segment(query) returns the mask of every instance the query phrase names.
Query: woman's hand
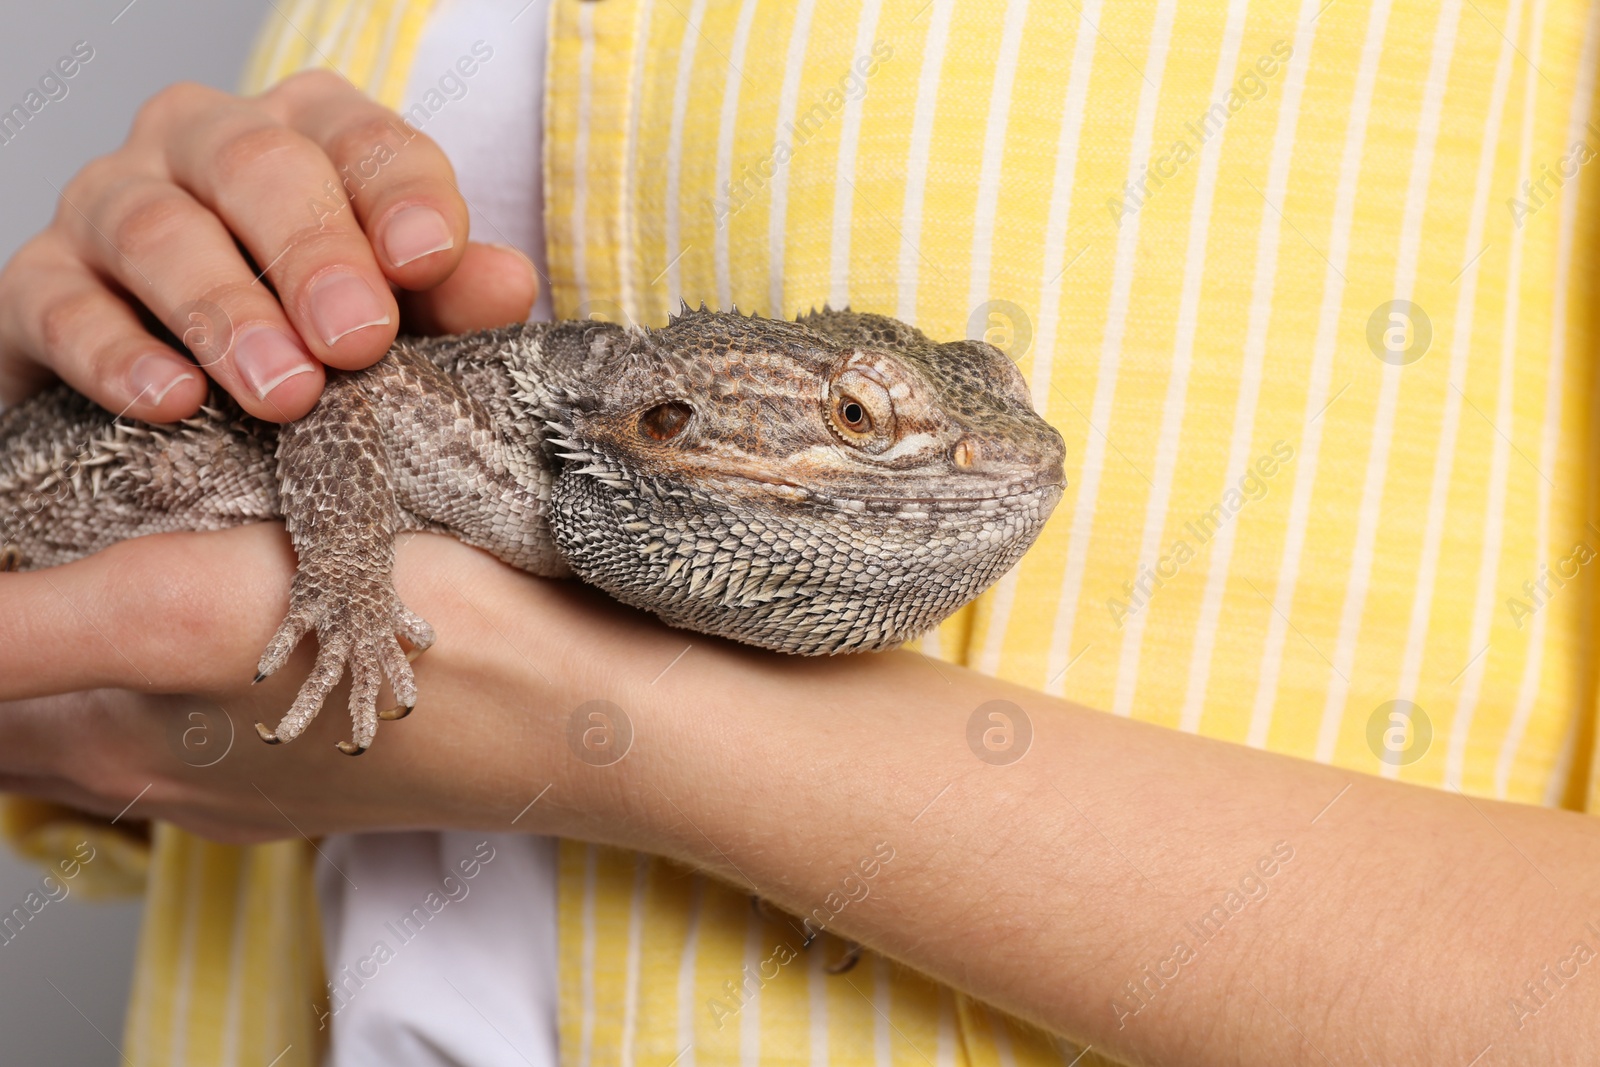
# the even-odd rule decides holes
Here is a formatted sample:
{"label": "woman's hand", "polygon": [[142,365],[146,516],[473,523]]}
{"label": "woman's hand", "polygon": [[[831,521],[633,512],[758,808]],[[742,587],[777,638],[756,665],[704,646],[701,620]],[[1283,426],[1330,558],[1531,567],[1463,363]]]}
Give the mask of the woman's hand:
{"label": "woman's hand", "polygon": [[129,819],[162,819],[219,840],[254,841],[359,829],[506,826],[546,784],[560,781],[559,804],[546,804],[515,823],[518,830],[572,829],[554,820],[604,777],[572,756],[567,739],[568,712],[593,696],[615,696],[605,663],[636,661],[656,645],[664,663],[683,646],[676,633],[575,583],[534,579],[450,538],[421,535],[399,545],[396,584],[404,600],[435,626],[439,640],[414,662],[421,700],[406,721],[384,723],[370,752],[354,760],[334,748],[351,730],[343,685],[333,693],[306,734],[287,746],[268,746],[255,735],[254,723],[276,724],[311,667],[315,643],[308,639],[287,668],[253,686],[255,663],[286,607],[294,557],[279,525],[257,525],[214,534],[173,534],[125,542],[62,568],[0,576],[6,608],[0,627],[0,791],[22,792],[114,817],[138,797]]}
{"label": "woman's hand", "polygon": [[[434,143],[333,73],[315,70],[291,77],[259,97],[243,98],[189,83],[170,86],[143,105],[122,148],[91,162],[66,184],[51,226],[24,245],[0,273],[0,404],[12,404],[56,375],[110,410],[161,423],[193,415],[205,396],[207,373],[256,417],[283,422],[306,414],[321,393],[324,365],[355,370],[378,361],[393,341],[404,313],[412,330],[458,332],[524,318],[537,292],[532,264],[513,249],[468,243],[468,214],[447,159]],[[186,355],[152,333],[150,316],[188,347]]]}

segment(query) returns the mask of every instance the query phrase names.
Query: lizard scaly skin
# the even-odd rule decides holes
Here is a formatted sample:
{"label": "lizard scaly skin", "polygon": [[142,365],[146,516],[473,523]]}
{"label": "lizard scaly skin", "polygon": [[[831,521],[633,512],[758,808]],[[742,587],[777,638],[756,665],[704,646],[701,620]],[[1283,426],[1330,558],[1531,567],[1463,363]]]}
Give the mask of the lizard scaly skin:
{"label": "lizard scaly skin", "polygon": [[305,419],[280,427],[253,419],[217,390],[198,417],[163,427],[116,418],[60,386],[0,414],[0,570],[55,566],[129,537],[172,530],[209,530],[282,517],[299,559],[287,616],[260,659],[261,677],[279,669],[307,632],[318,636],[317,662],[286,716],[262,737],[278,743],[299,736],[348,668],[354,754],[366,750],[378,728],[377,692],[386,676],[404,713],[416,703],[416,685],[400,639],[426,649],[433,631],[400,602],[391,582],[395,535],[406,530],[445,531],[535,575],[579,578],[674,625],[789,653],[818,654],[891,648],[927,630],[992,584],[1032,543],[1062,493],[1062,438],[1034,412],[1020,373],[1000,351],[977,340],[939,344],[892,318],[823,309],[792,322],[686,308],[663,329],[636,329],[595,322],[528,323],[461,337],[400,340],[381,362],[363,371],[331,375],[321,402]]}

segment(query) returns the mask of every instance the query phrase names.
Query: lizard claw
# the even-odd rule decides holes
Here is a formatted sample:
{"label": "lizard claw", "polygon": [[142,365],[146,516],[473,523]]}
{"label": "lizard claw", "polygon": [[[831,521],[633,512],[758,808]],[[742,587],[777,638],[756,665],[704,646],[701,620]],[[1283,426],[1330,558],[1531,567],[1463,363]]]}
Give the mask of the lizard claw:
{"label": "lizard claw", "polygon": [[[257,726],[262,738],[284,743],[298,737],[315,717],[348,668],[351,679],[349,706],[354,728],[352,740],[338,745],[345,754],[358,755],[371,746],[379,721],[403,718],[415,705],[417,697],[414,674],[399,638],[407,640],[419,652],[432,644],[435,634],[427,622],[405,607],[387,582],[377,589],[366,588],[308,591],[298,575],[290,611],[264,652],[258,667],[258,681],[280,668],[303,637],[314,628],[320,645],[313,669],[289,710],[273,732]],[[387,677],[399,706],[380,713],[377,708],[378,690]]]}
{"label": "lizard claw", "polygon": [[838,961],[832,964],[825,965],[824,969],[831,975],[838,975],[846,973],[855,967],[862,955],[862,946],[856,942],[847,942],[845,952]]}
{"label": "lizard claw", "polygon": [[281,743],[280,739],[270,730],[261,723],[256,721],[255,729],[259,737],[266,743],[275,745]]}

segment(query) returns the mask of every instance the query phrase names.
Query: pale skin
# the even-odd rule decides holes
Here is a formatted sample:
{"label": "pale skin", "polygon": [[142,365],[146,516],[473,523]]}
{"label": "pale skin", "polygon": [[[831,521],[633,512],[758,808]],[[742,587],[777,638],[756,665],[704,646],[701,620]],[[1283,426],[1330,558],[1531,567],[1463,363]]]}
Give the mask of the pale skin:
{"label": "pale skin", "polygon": [[[309,666],[310,648],[262,685],[249,685],[256,659],[286,605],[293,558],[279,526],[131,541],[69,566],[0,580],[0,785],[113,816],[149,786],[131,812],[235,842],[355,830],[409,827],[503,829],[548,785],[515,828],[648,850],[706,870],[799,914],[821,905],[882,841],[895,849],[867,898],[842,910],[831,929],[1052,1030],[1134,1062],[1178,1064],[1345,1064],[1582,1063],[1600,1040],[1600,959],[1571,963],[1574,941],[1600,949],[1600,825],[1580,815],[1426,790],[1118,718],[906,652],[816,660],[776,656],[673,630],[573,583],[533,579],[446,538],[418,536],[399,547],[396,587],[440,638],[415,664],[422,699],[410,720],[384,726],[371,752],[354,762],[333,749],[347,724],[326,714],[292,746],[257,745],[247,727],[282,712]],[[452,195],[440,158],[405,188],[363,189],[346,244],[300,248],[321,266],[283,266],[286,311],[257,308],[299,328],[294,279],[374,263],[420,324],[458,329],[522,315],[533,295],[532,274],[515,254],[456,242],[407,273],[384,262],[375,203]],[[127,403],[129,361],[154,351],[116,290],[82,298],[80,333],[39,330],[39,309],[94,287],[101,275],[59,220],[39,241],[62,257],[56,283],[0,276],[0,335],[8,399],[52,371],[71,382],[102,382],[95,398],[117,410]],[[634,747],[621,762],[598,768],[576,759],[566,741],[570,710],[594,698],[619,704],[634,722]],[[976,759],[965,738],[972,710],[995,698],[1016,702],[1033,722],[1034,742],[1022,760],[998,767]],[[223,706],[241,735],[217,767],[196,770],[173,758],[167,733],[188,711]],[[174,294],[229,291],[179,276],[178,261],[206,251],[204,232],[153,252],[143,271]],[[340,367],[378,358],[394,327],[367,327],[323,352],[302,336],[308,357]],[[1252,874],[1267,892],[1203,944],[1188,929]],[[1176,940],[1195,952],[1136,1015],[1123,984],[1170,968]],[[325,77],[315,111],[370,115],[374,106]],[[1543,981],[1546,1003],[1518,1025],[1507,1002]],[[178,387],[162,400],[164,418],[199,400]],[[313,391],[282,396],[285,413],[315,401]],[[321,382],[317,369],[285,380],[298,390]],[[212,372],[230,390],[240,383],[219,359]],[[268,198],[252,211],[302,210]]]}

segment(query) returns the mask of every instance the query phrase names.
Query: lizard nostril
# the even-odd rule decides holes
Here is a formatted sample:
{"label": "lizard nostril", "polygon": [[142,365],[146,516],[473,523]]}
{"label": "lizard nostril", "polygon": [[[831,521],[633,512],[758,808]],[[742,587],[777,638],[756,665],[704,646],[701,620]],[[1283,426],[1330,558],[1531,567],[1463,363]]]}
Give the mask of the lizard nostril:
{"label": "lizard nostril", "polygon": [[968,438],[964,437],[953,446],[951,453],[952,460],[956,467],[963,469],[971,468],[977,461],[977,448]]}

